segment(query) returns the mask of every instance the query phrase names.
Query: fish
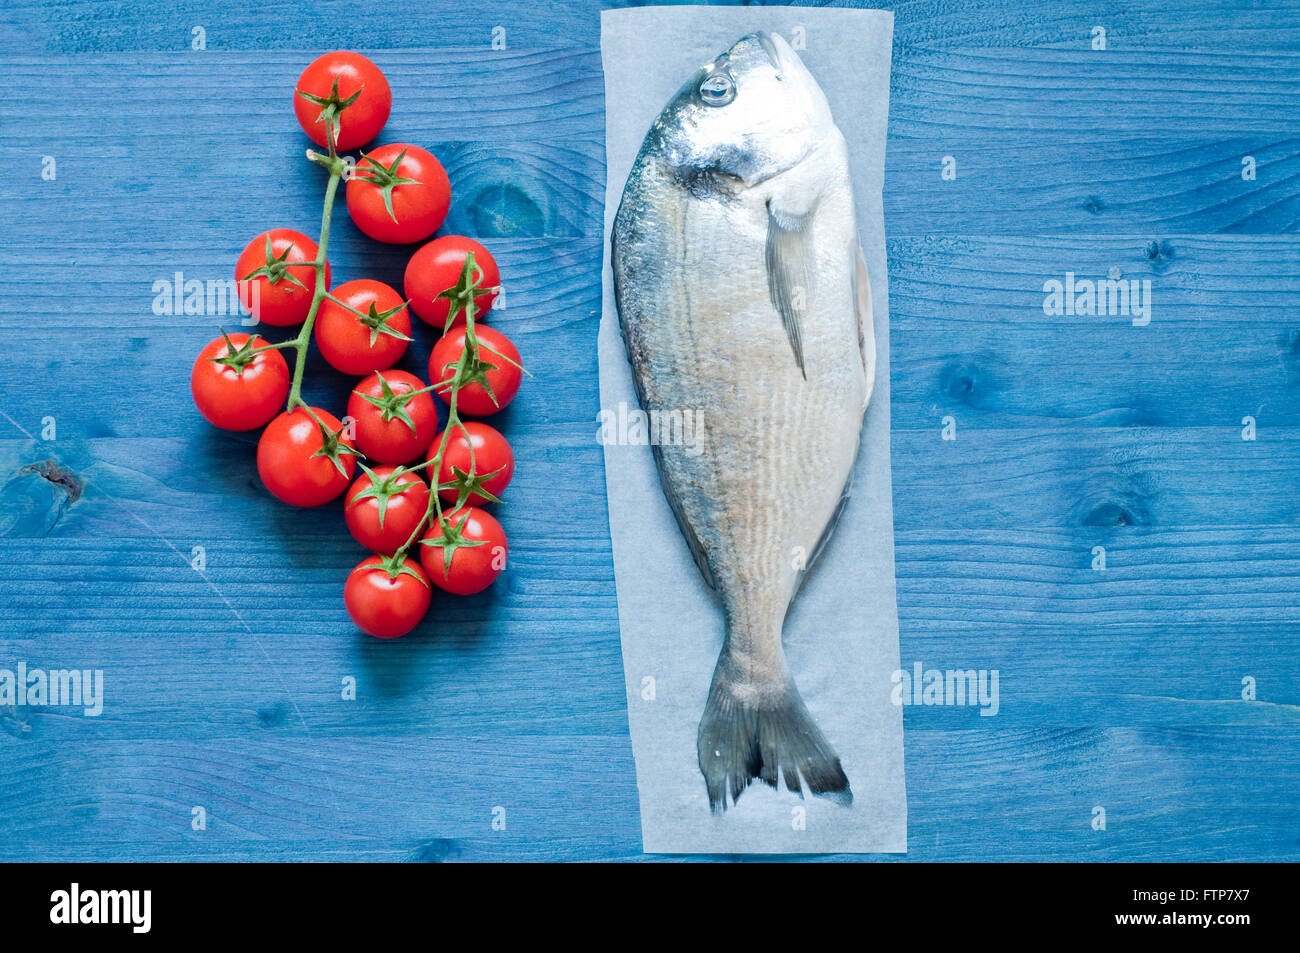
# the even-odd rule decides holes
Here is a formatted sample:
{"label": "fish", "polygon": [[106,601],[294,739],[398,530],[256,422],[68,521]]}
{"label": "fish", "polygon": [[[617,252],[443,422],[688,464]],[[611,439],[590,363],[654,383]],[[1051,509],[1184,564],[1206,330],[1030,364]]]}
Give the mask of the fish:
{"label": "fish", "polygon": [[726,630],[697,732],[698,763],[713,814],[723,814],[755,780],[851,805],[852,789],[835,748],[820,729],[798,690],[782,644],[785,618],[801,582],[823,551],[849,495],[876,364],[870,283],[858,235],[847,145],[820,86],[781,36],[760,32],[744,36],[690,77],[651,124],[629,173],[611,231],[611,264],[619,322],[641,408],[648,414],[696,413],[704,424],[699,447],[658,440],[652,447],[662,489],[696,565],[720,602]]}

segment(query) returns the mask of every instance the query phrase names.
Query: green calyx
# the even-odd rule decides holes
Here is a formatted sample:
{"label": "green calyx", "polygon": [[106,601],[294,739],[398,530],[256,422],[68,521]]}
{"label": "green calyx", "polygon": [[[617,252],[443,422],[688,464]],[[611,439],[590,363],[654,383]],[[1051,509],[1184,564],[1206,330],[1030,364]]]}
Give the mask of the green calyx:
{"label": "green calyx", "polygon": [[464,528],[469,518],[469,514],[465,512],[458,525],[453,525],[450,519],[444,515],[438,520],[439,536],[421,540],[421,545],[442,548],[444,558],[444,572],[450,572],[453,557],[456,550],[460,548],[467,548],[484,545],[485,541],[467,539],[464,535]]}
{"label": "green calyx", "polygon": [[316,421],[322,440],[322,447],[310,456],[311,458],[320,457],[328,458],[334,465],[341,475],[345,477],[350,476],[342,460],[343,455],[359,456],[357,451],[343,442],[341,432],[333,432],[317,419]]}
{"label": "green calyx", "polygon": [[265,241],[265,264],[246,275],[240,281],[246,281],[264,276],[271,285],[275,285],[281,280],[287,280],[305,290],[305,285],[288,269],[292,267],[300,267],[305,264],[298,262],[290,263],[286,260],[295,247],[292,243],[285,249],[282,255],[276,256],[273,251],[269,235]]}
{"label": "green calyx", "polygon": [[398,306],[381,312],[377,310],[375,302],[371,301],[367,314],[357,313],[357,320],[370,330],[369,344],[373,347],[381,333],[405,341],[412,341],[409,336],[390,326],[388,322],[407,307],[409,300]]}
{"label": "green calyx", "polygon": [[485,487],[485,483],[503,471],[504,467],[482,475],[468,473],[460,468],[451,466],[453,479],[438,484],[438,491],[453,489],[457,491],[457,508],[464,506],[471,496],[476,494],[484,500],[495,503],[501,503],[500,499]]}
{"label": "green calyx", "polygon": [[399,466],[389,475],[381,478],[363,463],[358,462],[371,484],[350,499],[354,502],[372,498],[377,501],[379,524],[383,528],[387,505],[390,499],[406,491],[412,484],[408,482],[402,482],[401,477],[408,473],[405,467]]}
{"label": "green calyx", "polygon": [[240,346],[235,346],[223,328],[221,332],[226,344],[226,353],[223,357],[209,358],[213,363],[220,364],[231,368],[241,377],[244,369],[256,359],[259,351],[254,345],[255,338],[251,336]]}
{"label": "green calyx", "polygon": [[353,104],[363,91],[364,86],[346,98],[341,98],[339,92],[339,78],[336,74],[333,80],[331,92],[327,97],[321,97],[299,90],[295,90],[299,96],[320,107],[316,122],[325,122],[327,126],[327,137],[332,152],[340,130],[340,115],[344,109]]}
{"label": "green calyx", "polygon": [[440,299],[448,301],[449,308],[444,333],[452,326],[458,316],[463,312],[477,316],[477,309],[475,305],[475,297],[496,289],[481,287],[483,273],[476,265],[473,252],[467,252],[460,275],[454,285],[436,296],[435,300]]}
{"label": "green calyx", "polygon": [[422,184],[417,180],[400,176],[397,171],[407,152],[404,148],[392,163],[388,166],[368,155],[363,154],[354,176],[379,187],[386,210],[393,221],[397,222],[392,200],[392,191],[395,186]]}
{"label": "green calyx", "polygon": [[408,559],[404,554],[399,552],[391,556],[378,555],[379,562],[370,568],[386,572],[390,579],[395,579],[404,574],[410,575],[427,588],[428,584],[421,574],[410,565]]}
{"label": "green calyx", "polygon": [[381,388],[381,395],[358,394],[366,401],[379,409],[383,422],[399,420],[409,427],[412,433],[416,433],[417,429],[407,410],[407,405],[416,395],[416,391],[408,391],[401,394],[396,394],[381,373],[377,373]]}
{"label": "green calyx", "polygon": [[460,391],[471,384],[477,384],[484,390],[495,405],[499,405],[487,376],[487,372],[498,369],[496,365],[481,360],[478,347],[470,348],[467,338],[467,356],[465,362],[448,363],[441,369],[445,371],[450,370],[454,373],[448,380],[446,386],[439,388],[440,393],[452,387]]}

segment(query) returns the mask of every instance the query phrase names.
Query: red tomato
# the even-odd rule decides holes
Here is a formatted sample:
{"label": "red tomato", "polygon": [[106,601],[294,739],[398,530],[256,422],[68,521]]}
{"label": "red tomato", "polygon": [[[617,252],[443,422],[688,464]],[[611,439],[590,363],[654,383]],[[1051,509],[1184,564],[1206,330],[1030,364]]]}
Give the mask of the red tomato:
{"label": "red tomato", "polygon": [[414,559],[404,557],[399,564],[394,564],[384,557],[372,556],[364,560],[353,569],[345,583],[344,600],[349,616],[362,631],[379,638],[397,638],[410,632],[426,614],[431,600],[431,590],[427,577]]}
{"label": "red tomato", "polygon": [[[452,325],[464,323],[464,309],[472,297],[480,319],[490,309],[499,289],[500,279],[498,268],[490,253],[475,240],[461,236],[442,236],[419,248],[407,264],[404,280],[404,290],[413,310],[426,322],[440,329],[446,329],[451,308],[456,308]],[[469,281],[465,275],[465,262],[470,253],[474,258],[474,269]]]}
{"label": "red tomato", "polygon": [[349,484],[355,468],[355,456],[351,453],[352,443],[343,433],[340,421],[328,412],[315,407],[312,411],[329,432],[327,437],[322,432],[321,427],[304,408],[299,407],[275,417],[263,432],[258,444],[257,465],[260,477],[272,494],[286,503],[307,507],[320,505],[337,497]]}
{"label": "red tomato", "polygon": [[[472,415],[492,414],[508,405],[518,392],[522,378],[519,353],[511,341],[504,335],[486,326],[476,325],[475,335],[479,345],[477,368],[471,363],[467,368],[469,383],[462,387],[457,394],[457,412]],[[465,349],[466,328],[462,325],[449,331],[435,345],[431,352],[429,372],[431,382],[442,382],[452,377]],[[445,403],[449,403],[451,388],[450,384],[435,391]]]}
{"label": "red tomato", "polygon": [[[480,487],[492,496],[499,497],[511,480],[514,469],[514,457],[508,442],[498,431],[486,424],[476,421],[465,421],[447,437],[447,447],[439,468],[437,479],[439,486],[458,479],[467,479],[473,486],[467,500],[470,505],[477,506],[490,500],[476,489]],[[455,504],[458,498],[458,488],[450,487],[439,490],[442,500]],[[443,437],[440,433],[432,442],[429,449],[430,460],[436,453]],[[465,478],[458,478],[453,468],[465,474]]]}
{"label": "red tomato", "polygon": [[320,146],[329,147],[328,131],[333,131],[337,150],[351,150],[363,145],[376,137],[389,117],[392,103],[391,91],[385,76],[371,60],[355,52],[335,51],[323,55],[311,63],[302,73],[295,88],[293,104],[298,121],[308,136]]}
{"label": "red tomato", "polygon": [[371,375],[359,383],[349,399],[347,414],[355,421],[356,447],[367,457],[380,463],[395,464],[407,463],[424,453],[438,429],[437,411],[430,393],[411,394],[424,388],[425,384],[415,375],[399,370],[385,370]]}
{"label": "red tomato", "polygon": [[368,279],[358,279],[339,285],[319,306],[315,327],[316,340],[323,357],[330,365],[346,374],[364,375],[389,368],[401,358],[410,341],[411,321],[409,311],[396,291],[384,283]]}
{"label": "red tomato", "polygon": [[279,349],[252,353],[257,348],[269,346],[265,340],[245,334],[234,334],[213,340],[202,349],[194,365],[191,376],[191,388],[195,403],[203,417],[214,425],[228,430],[243,431],[254,429],[268,422],[285,403],[290,389],[290,371]]}
{"label": "red tomato", "polygon": [[430,493],[427,484],[416,474],[400,468],[381,466],[368,471],[354,482],[347,496],[344,510],[345,522],[354,537],[364,548],[390,556],[409,539],[423,519],[428,507]]}
{"label": "red tomato", "polygon": [[404,244],[428,239],[444,221],[450,205],[450,183],[444,168],[430,152],[416,146],[403,144],[387,144],[377,148],[362,157],[347,185],[346,198],[349,214],[356,225],[367,236],[386,243]]}
{"label": "red tomato", "polygon": [[[488,587],[504,569],[508,550],[506,535],[499,522],[484,510],[469,505],[444,514],[445,525],[435,525],[422,538],[419,556],[430,581],[447,592],[463,595],[477,593]],[[450,553],[450,570],[447,562]]]}
{"label": "red tomato", "polygon": [[[316,243],[305,235],[291,229],[277,228],[259,235],[248,244],[238,258],[235,271],[240,301],[258,320],[273,326],[289,326],[302,323],[309,313],[317,274],[312,266],[292,264],[316,260],[318,252]],[[324,271],[325,287],[329,287],[330,273],[327,261]]]}

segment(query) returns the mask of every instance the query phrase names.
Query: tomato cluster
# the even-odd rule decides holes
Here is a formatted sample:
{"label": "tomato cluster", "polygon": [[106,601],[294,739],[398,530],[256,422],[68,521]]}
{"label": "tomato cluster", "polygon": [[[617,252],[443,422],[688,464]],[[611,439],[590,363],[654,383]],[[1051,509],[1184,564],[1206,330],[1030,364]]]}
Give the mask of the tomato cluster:
{"label": "tomato cluster", "polygon": [[[483,591],[504,569],[508,542],[500,523],[482,507],[500,500],[514,473],[514,455],[504,436],[486,422],[461,419],[494,414],[513,400],[523,379],[519,351],[503,333],[479,325],[500,292],[500,273],[489,250],[466,236],[446,235],[429,240],[411,256],[405,272],[403,294],[376,279],[353,279],[332,289],[327,253],[329,225],[337,185],[346,179],[346,206],[354,225],[374,240],[395,244],[423,243],[440,228],[450,208],[450,182],[438,159],[417,145],[394,143],[377,146],[352,163],[339,152],[359,148],[378,136],[392,110],[391,88],[376,64],[354,52],[332,52],[309,64],[295,87],[294,111],[305,133],[329,154],[307,153],[310,159],[331,171],[320,243],[296,231],[279,227],[254,237],[235,262],[240,301],[260,323],[274,327],[300,327],[295,337],[279,343],[246,334],[223,335],[204,346],[193,367],[190,386],[199,412],[213,425],[234,431],[263,429],[257,448],[258,476],[275,497],[294,506],[319,506],[344,495],[344,520],[355,539],[372,553],[351,571],[344,588],[345,608],[360,629],[379,638],[397,638],[414,628],[429,608],[433,586],[458,595]],[[306,353],[313,338],[328,365],[357,379],[342,419],[300,396]],[[395,367],[411,342],[411,312],[442,334],[432,348],[427,380]],[[435,394],[447,410],[441,426]],[[296,355],[292,372],[283,351]]]}

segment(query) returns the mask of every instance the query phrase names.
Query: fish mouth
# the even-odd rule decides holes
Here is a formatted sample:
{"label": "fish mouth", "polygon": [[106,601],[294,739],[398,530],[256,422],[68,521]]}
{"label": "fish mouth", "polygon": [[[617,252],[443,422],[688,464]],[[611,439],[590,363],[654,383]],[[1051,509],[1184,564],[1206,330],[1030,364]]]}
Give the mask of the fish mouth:
{"label": "fish mouth", "polygon": [[734,197],[748,186],[742,177],[716,168],[704,168],[688,164],[668,164],[672,179],[693,195],[700,197],[721,196]]}
{"label": "fish mouth", "polygon": [[702,167],[688,163],[666,163],[674,179],[694,194],[725,194],[733,197],[743,191],[756,188],[784,174],[805,160],[813,152],[810,148],[788,166],[748,177],[713,166]]}

